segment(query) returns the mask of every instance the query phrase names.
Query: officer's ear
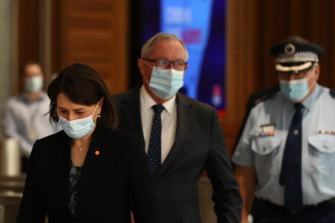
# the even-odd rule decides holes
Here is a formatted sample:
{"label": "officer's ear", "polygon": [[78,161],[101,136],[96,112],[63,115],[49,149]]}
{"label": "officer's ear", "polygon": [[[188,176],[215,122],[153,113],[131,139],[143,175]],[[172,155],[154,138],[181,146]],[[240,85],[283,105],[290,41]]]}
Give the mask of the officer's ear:
{"label": "officer's ear", "polygon": [[319,64],[315,64],[314,66],[316,66],[314,68],[313,77],[316,82],[319,78],[320,71],[320,67]]}

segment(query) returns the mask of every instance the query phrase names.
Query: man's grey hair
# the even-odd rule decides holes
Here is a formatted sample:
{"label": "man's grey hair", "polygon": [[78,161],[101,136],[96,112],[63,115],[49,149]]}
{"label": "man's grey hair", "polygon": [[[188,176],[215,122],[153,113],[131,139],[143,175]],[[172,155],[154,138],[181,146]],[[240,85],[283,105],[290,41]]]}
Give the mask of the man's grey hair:
{"label": "man's grey hair", "polygon": [[142,58],[146,59],[147,57],[150,53],[155,43],[159,40],[174,40],[178,41],[182,45],[185,50],[186,56],[186,62],[188,59],[189,55],[185,45],[184,42],[175,35],[173,34],[165,33],[159,32],[161,33],[158,33],[145,42],[145,43],[142,48],[141,53],[141,58]]}

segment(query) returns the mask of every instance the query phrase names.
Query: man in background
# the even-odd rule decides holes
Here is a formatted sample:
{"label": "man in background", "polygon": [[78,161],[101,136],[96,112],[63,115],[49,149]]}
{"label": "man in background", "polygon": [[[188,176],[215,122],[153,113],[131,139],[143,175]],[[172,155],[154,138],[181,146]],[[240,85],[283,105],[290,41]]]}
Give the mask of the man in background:
{"label": "man in background", "polygon": [[34,142],[38,139],[54,133],[59,130],[59,127],[50,124],[48,116],[49,105],[50,101],[46,93],[42,90],[43,86],[44,78],[40,65],[36,63],[28,63],[23,68],[20,75],[23,85],[23,92],[9,99],[4,108],[4,115],[2,121],[2,127],[5,137],[13,138],[17,140],[20,146],[22,159],[22,171],[26,173],[28,159],[30,155]]}
{"label": "man in background", "polygon": [[275,57],[275,65],[280,91],[273,90],[265,97],[260,97],[251,109],[233,157],[236,168],[235,174],[240,187],[244,203],[242,214],[242,222],[246,223],[254,196],[260,201],[254,216],[254,223],[270,222],[275,223],[289,222],[294,223],[310,223],[335,222],[335,191],[334,187],[335,179],[334,171],[335,167],[335,119],[333,114],[335,110],[335,101],[334,92],[329,89],[318,84],[320,69],[318,62],[324,51],[320,46],[308,42],[300,37],[291,37],[274,45],[270,50],[271,54]]}

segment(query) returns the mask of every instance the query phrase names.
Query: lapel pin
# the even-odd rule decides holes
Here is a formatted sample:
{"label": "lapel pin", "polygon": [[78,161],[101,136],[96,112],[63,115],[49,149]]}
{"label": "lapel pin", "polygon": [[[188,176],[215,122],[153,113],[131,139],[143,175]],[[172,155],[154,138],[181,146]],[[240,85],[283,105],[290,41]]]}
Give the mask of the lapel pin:
{"label": "lapel pin", "polygon": [[99,150],[95,150],[95,155],[98,156],[100,155],[100,151]]}

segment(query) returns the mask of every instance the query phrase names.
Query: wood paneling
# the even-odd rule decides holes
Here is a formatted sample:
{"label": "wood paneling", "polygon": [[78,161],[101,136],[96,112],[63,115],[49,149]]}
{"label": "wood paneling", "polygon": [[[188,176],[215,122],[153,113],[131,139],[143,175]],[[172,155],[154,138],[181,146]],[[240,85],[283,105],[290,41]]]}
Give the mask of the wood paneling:
{"label": "wood paneling", "polygon": [[[18,66],[17,71],[14,75],[19,76],[21,72],[21,69],[26,63],[39,61],[39,17],[38,8],[39,10],[38,0],[32,0],[28,1],[22,0],[18,0],[17,5],[18,9],[17,11],[18,33],[16,33],[17,37],[13,39],[17,39],[17,58],[15,58],[16,62]],[[18,91],[22,91],[22,84],[20,78],[17,78],[17,87]]]}
{"label": "wood paneling", "polygon": [[128,86],[128,71],[127,67],[128,55],[128,16],[128,8],[127,1],[107,0],[62,0],[60,6],[60,36],[61,41],[60,48],[60,64],[62,68],[72,63],[77,62],[88,64],[98,71],[102,76],[109,87],[112,93],[118,93],[126,90]]}
{"label": "wood paneling", "polygon": [[[234,1],[228,1],[227,11],[228,9],[227,40],[227,82],[227,103],[226,114],[222,120],[223,125],[225,132],[225,137],[228,148],[231,150],[234,143],[235,137],[245,111],[245,103],[249,94],[254,90],[256,83],[254,81],[257,77],[258,64],[254,62],[255,55],[259,55],[260,50],[258,45],[257,38],[259,38],[255,29],[257,29],[259,24],[257,20],[257,16],[259,7],[252,5],[258,2],[248,1],[243,1],[245,4],[234,4]],[[249,26],[241,26],[241,24],[245,24],[249,22]]]}
{"label": "wood paneling", "polygon": [[[48,79],[50,73],[57,73],[69,64],[76,62],[85,63],[96,69],[103,77],[113,94],[127,90],[128,84],[128,0],[60,0],[48,2],[51,7],[51,14],[50,18],[43,17],[45,8],[42,7],[47,0],[18,0],[18,44],[17,42],[18,53],[17,64],[21,66],[26,63],[32,61],[36,61],[42,64],[43,68],[48,71]],[[42,34],[50,28],[42,25],[51,23],[51,46],[42,44],[49,40]],[[51,58],[50,62],[44,61],[46,57]],[[42,55],[42,53],[50,53],[50,55]],[[45,21],[42,19],[48,19],[52,21]]]}

